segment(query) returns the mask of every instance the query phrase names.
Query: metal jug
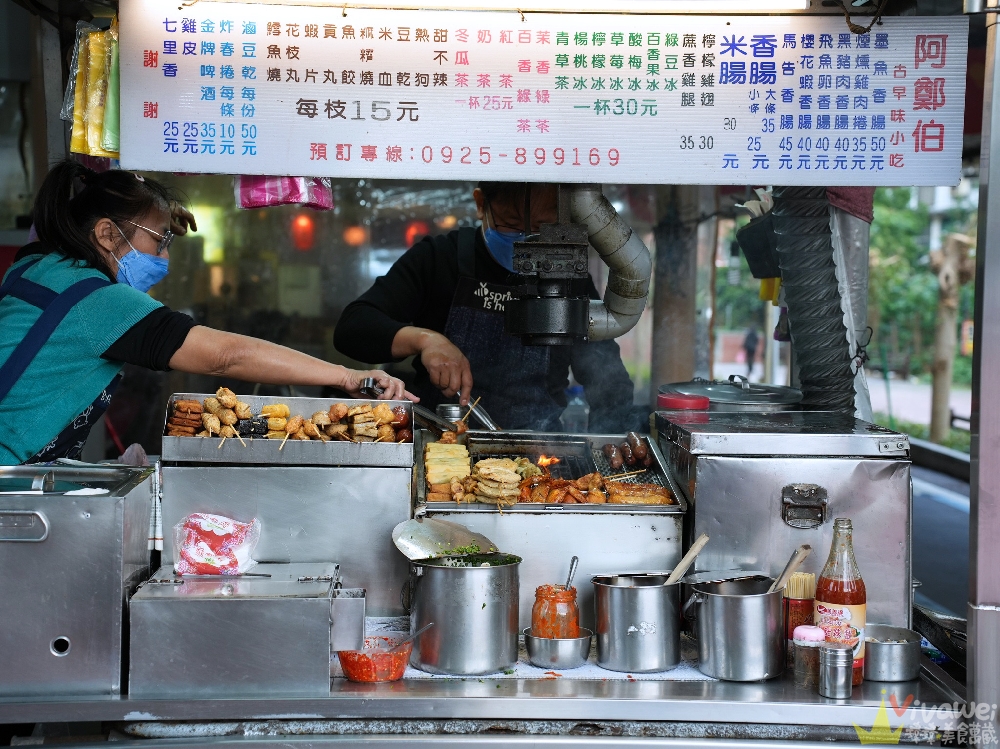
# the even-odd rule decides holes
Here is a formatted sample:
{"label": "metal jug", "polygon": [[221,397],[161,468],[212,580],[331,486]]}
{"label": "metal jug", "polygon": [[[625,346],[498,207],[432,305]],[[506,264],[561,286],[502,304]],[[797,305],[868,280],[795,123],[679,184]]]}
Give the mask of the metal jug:
{"label": "metal jug", "polygon": [[695,618],[699,653],[699,670],[708,676],[729,681],[754,681],[772,678],[781,674],[785,665],[785,644],[783,626],[782,591],[767,592],[773,581],[769,576],[698,584],[692,586],[694,592],[684,607],[685,615]]}
{"label": "metal jug", "polygon": [[614,671],[644,673],[668,670],[678,665],[680,658],[679,629],[679,584],[665,585],[668,573],[600,575],[592,577],[595,592],[598,666]]}
{"label": "metal jug", "polygon": [[433,674],[464,675],[484,675],[513,667],[518,658],[519,557],[503,554],[491,554],[468,558],[474,566],[444,566],[438,559],[411,563],[412,597],[411,631],[416,631],[432,621],[436,624],[417,638],[409,661],[414,667]]}

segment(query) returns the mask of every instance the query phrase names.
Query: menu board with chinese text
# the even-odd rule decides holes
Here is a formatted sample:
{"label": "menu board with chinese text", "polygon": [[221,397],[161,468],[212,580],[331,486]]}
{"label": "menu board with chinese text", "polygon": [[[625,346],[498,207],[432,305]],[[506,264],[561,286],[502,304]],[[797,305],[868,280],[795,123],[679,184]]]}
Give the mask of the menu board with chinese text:
{"label": "menu board with chinese text", "polygon": [[124,168],[184,172],[382,178],[686,184],[949,185],[960,179],[968,23],[965,17],[888,17],[864,36],[848,32],[842,16],[654,16],[494,12],[354,10],[302,6],[201,2],[182,9],[153,0],[121,0],[121,162]]}

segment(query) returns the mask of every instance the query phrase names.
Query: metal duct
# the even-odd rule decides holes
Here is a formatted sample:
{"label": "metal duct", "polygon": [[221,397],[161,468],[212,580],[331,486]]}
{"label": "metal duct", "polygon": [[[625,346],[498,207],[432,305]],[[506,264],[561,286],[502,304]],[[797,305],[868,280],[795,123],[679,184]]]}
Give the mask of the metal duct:
{"label": "metal duct", "polygon": [[[870,338],[867,329],[870,224],[840,208],[831,205],[830,216],[833,246],[849,348],[849,352],[859,352],[859,343],[866,346]],[[862,359],[857,357],[853,363],[855,370],[854,382],[856,417],[868,421],[873,421],[870,395]]]}
{"label": "metal duct", "polygon": [[589,340],[594,341],[616,338],[629,331],[638,321],[645,306],[652,272],[652,264],[649,251],[630,226],[621,219],[611,204],[603,195],[600,185],[588,184],[574,187],[570,197],[570,214],[572,222],[586,225],[590,243],[610,270],[608,281],[603,300],[590,300]]}
{"label": "metal duct", "polygon": [[802,406],[816,410],[835,411],[853,415],[855,411],[854,372],[852,366],[852,351],[849,345],[832,242],[830,208],[825,187],[776,187],[773,192],[774,201],[773,218],[778,257],[791,334],[803,397]]}

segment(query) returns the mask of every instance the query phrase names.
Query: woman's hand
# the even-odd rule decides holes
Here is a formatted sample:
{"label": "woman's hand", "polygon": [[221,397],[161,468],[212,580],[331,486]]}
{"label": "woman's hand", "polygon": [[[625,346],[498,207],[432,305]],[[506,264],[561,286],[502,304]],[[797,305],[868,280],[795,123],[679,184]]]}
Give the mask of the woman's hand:
{"label": "woman's hand", "polygon": [[189,230],[197,232],[197,226],[195,218],[192,213],[177,201],[170,201],[170,229],[172,233],[178,236],[184,236]]}
{"label": "woman's hand", "polygon": [[373,378],[377,384],[384,392],[377,398],[381,400],[399,400],[406,399],[414,402],[419,401],[419,398],[405,390],[405,384],[397,378],[391,376],[381,370],[355,370],[347,369],[344,383],[340,386],[354,398],[361,398],[368,397],[361,393],[361,386],[364,379]]}

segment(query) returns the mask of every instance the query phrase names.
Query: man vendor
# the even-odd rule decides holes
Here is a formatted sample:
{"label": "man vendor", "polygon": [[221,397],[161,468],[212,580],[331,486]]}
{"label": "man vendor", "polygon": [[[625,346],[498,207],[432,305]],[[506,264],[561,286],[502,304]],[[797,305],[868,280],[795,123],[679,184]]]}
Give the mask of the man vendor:
{"label": "man vendor", "polygon": [[[504,331],[504,304],[518,284],[513,269],[513,243],[524,239],[525,189],[530,189],[530,216],[532,233],[542,224],[557,222],[557,187],[551,184],[481,182],[473,192],[480,228],[462,227],[445,235],[426,236],[407,251],[371,288],[344,310],[335,331],[334,345],[341,353],[363,362],[390,362],[414,356],[415,379],[410,388],[428,408],[460,395],[459,402],[466,406],[474,396],[481,397],[481,405],[503,429],[560,430],[559,417],[567,403],[565,392],[570,373],[583,387],[590,407],[589,430],[593,432],[620,432],[639,427],[633,406],[633,386],[613,340],[558,346],[526,346]],[[592,299],[600,298],[591,278],[588,291]]]}

